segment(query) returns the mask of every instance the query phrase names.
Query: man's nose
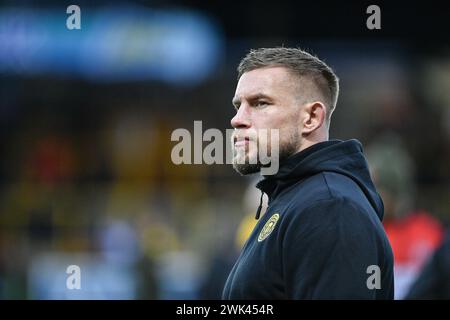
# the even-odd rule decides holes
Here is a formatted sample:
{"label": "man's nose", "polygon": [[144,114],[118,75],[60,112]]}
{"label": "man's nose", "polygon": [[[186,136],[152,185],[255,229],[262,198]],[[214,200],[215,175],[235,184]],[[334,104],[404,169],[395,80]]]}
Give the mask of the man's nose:
{"label": "man's nose", "polygon": [[250,126],[250,118],[249,111],[247,107],[243,105],[241,105],[241,106],[237,111],[236,115],[231,119],[231,126],[234,128],[249,128]]}

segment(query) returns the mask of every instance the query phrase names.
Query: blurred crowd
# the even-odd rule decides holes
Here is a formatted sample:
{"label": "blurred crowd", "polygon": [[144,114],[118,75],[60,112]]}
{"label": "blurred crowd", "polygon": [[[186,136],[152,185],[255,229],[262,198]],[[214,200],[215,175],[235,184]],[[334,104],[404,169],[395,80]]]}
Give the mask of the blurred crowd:
{"label": "blurred crowd", "polygon": [[[45,73],[26,74],[4,71],[0,73],[0,153],[0,299],[217,299],[234,260],[255,222],[253,216],[260,198],[253,187],[260,177],[240,178],[229,165],[174,165],[170,159],[171,149],[176,143],[169,139],[173,130],[183,127],[192,132],[194,119],[203,121],[203,128],[218,128],[224,133],[234,112],[231,102],[236,82],[235,69],[240,57],[253,47],[282,45],[278,39],[228,39],[225,53],[211,74],[201,82],[190,87],[156,80],[98,82],[74,76],[49,75]],[[432,53],[413,53],[408,44],[350,42],[328,42],[291,38],[283,44],[311,48],[333,67],[341,80],[341,95],[331,123],[331,138],[340,139],[358,138],[363,144],[372,173],[385,205],[384,225],[394,251],[396,298],[449,298],[449,249],[443,247],[450,220],[450,97],[450,49],[441,47]],[[67,290],[65,284],[68,265],[80,265],[82,290]]]}

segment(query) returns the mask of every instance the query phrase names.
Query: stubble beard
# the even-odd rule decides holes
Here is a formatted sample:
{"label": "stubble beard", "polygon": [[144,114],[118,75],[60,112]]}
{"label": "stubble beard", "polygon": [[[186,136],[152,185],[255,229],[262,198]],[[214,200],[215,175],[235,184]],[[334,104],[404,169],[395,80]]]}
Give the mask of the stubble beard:
{"label": "stubble beard", "polygon": [[[249,157],[249,145],[245,145],[245,150],[238,150],[233,146],[233,166],[234,170],[238,172],[241,176],[253,174],[260,172],[262,165],[259,158],[259,140],[257,140],[257,144],[256,151],[251,160]],[[281,163],[288,158],[294,154],[299,150],[300,145],[300,141],[298,132],[294,131],[286,142],[282,143],[280,140],[279,153],[279,162]],[[269,147],[268,156],[271,157],[272,155],[272,151]],[[238,155],[237,152],[244,153],[244,155]],[[242,160],[242,157],[245,157],[245,161]],[[254,158],[256,157],[257,159],[256,164]],[[271,166],[268,164],[264,166]]]}

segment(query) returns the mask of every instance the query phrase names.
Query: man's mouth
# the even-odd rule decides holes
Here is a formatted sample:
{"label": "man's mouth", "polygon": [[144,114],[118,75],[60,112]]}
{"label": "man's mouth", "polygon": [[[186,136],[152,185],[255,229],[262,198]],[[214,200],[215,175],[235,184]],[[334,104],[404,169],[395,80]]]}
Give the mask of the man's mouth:
{"label": "man's mouth", "polygon": [[234,146],[237,147],[242,147],[248,144],[249,144],[250,140],[248,137],[235,137],[234,140]]}

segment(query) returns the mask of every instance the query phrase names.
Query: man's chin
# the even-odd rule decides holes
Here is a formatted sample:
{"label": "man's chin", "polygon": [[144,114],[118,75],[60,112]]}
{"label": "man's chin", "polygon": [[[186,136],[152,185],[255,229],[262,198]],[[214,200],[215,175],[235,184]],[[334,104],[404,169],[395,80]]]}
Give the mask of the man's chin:
{"label": "man's chin", "polygon": [[258,155],[254,155],[250,156],[247,152],[245,153],[235,153],[234,157],[233,158],[233,167],[235,171],[242,175],[248,175],[260,172],[261,166],[261,164],[256,160],[257,156]]}
{"label": "man's chin", "polygon": [[248,175],[260,172],[261,167],[260,164],[249,164],[247,163],[243,164],[239,164],[235,162],[234,161],[233,166],[234,170],[238,172],[239,174],[244,175]]}

